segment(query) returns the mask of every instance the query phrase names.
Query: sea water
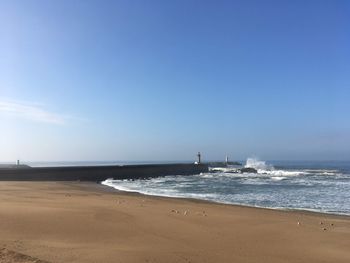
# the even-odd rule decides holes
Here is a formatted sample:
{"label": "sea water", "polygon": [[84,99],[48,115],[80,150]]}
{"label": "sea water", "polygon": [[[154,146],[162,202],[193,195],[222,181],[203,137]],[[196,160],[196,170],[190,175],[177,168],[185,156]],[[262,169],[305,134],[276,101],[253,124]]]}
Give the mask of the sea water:
{"label": "sea water", "polygon": [[308,210],[329,213],[350,215],[350,162],[272,162],[265,162],[249,157],[242,166],[256,169],[258,173],[239,173],[240,166],[231,166],[223,168],[211,167],[209,172],[196,175],[185,176],[177,175],[140,180],[116,180],[108,179],[102,183],[119,190],[137,192],[148,195],[200,199],[229,204],[236,204],[277,209],[295,209]]}

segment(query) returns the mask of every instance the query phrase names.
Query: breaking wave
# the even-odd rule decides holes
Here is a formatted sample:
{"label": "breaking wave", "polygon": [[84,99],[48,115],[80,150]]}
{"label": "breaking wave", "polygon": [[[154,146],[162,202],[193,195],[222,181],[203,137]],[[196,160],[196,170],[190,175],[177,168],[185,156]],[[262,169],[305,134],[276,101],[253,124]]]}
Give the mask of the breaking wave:
{"label": "breaking wave", "polygon": [[307,172],[303,170],[285,170],[277,169],[272,165],[268,164],[264,161],[259,160],[255,158],[248,158],[244,167],[247,168],[252,168],[256,169],[258,174],[261,174],[274,176],[278,178],[278,177],[289,176],[297,176],[307,174]]}
{"label": "breaking wave", "polygon": [[257,170],[270,170],[275,168],[271,165],[266,164],[266,162],[264,161],[262,161],[256,158],[248,158],[246,161],[245,168],[253,168]]}

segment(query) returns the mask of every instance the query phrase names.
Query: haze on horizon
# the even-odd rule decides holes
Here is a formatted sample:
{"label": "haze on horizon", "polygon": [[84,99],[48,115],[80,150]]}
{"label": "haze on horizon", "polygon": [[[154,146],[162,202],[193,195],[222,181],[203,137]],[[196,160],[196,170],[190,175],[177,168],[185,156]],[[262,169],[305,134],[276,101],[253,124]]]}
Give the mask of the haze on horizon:
{"label": "haze on horizon", "polygon": [[265,160],[350,160],[350,15],[350,1],[332,1],[252,1],[32,1],[2,0],[0,7],[0,163],[20,159],[24,161],[88,161],[110,160],[131,161],[194,160],[196,152],[201,151],[205,160],[222,160],[227,153],[231,159],[242,160],[253,155]]}

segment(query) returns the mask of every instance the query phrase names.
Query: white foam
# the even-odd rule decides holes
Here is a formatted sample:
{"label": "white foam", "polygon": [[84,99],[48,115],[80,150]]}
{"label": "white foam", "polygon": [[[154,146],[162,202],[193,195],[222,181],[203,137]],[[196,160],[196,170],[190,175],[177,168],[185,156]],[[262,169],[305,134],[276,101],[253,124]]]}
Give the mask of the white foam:
{"label": "white foam", "polygon": [[250,174],[233,173],[229,173],[222,172],[218,173],[204,173],[199,175],[195,175],[195,176],[203,178],[219,178],[223,177],[230,178],[241,178],[248,177],[246,176]]}
{"label": "white foam", "polygon": [[146,182],[140,180],[138,184],[136,181],[128,180],[126,183],[126,181],[108,179],[100,183],[107,186],[112,187],[117,190],[129,192],[135,192],[147,195],[156,196],[168,197],[183,198],[190,198],[208,200],[214,200],[218,199],[218,195],[211,193],[190,193],[180,192],[173,189],[165,188],[160,188],[150,187],[145,190],[144,184],[141,182]]}
{"label": "white foam", "polygon": [[271,179],[279,181],[282,180],[286,179],[288,177],[278,176],[273,176],[275,177],[271,177]]}
{"label": "white foam", "polygon": [[306,169],[303,171],[313,173],[321,173],[325,172],[336,173],[339,171],[335,169]]}
{"label": "white foam", "polygon": [[239,169],[238,168],[226,167],[211,167],[213,168],[209,168],[209,172],[215,172],[230,173],[238,173],[239,171]]}
{"label": "white foam", "polygon": [[274,176],[297,176],[306,174],[306,172],[302,171],[297,171],[279,170],[258,170],[259,175],[260,174],[264,174]]}
{"label": "white foam", "polygon": [[[135,190],[131,190],[130,188],[122,186],[122,185],[114,183],[115,180],[111,179],[108,179],[100,183],[107,186],[112,187],[117,190],[129,192],[135,192]],[[124,180],[120,182],[125,182]]]}

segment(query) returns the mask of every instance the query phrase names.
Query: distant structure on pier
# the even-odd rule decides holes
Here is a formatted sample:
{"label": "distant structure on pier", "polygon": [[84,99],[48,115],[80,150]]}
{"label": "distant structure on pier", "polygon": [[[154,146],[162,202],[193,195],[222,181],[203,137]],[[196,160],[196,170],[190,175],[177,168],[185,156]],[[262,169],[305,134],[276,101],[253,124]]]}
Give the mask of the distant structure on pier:
{"label": "distant structure on pier", "polygon": [[199,151],[197,155],[198,159],[198,162],[196,163],[201,164],[201,154]]}

